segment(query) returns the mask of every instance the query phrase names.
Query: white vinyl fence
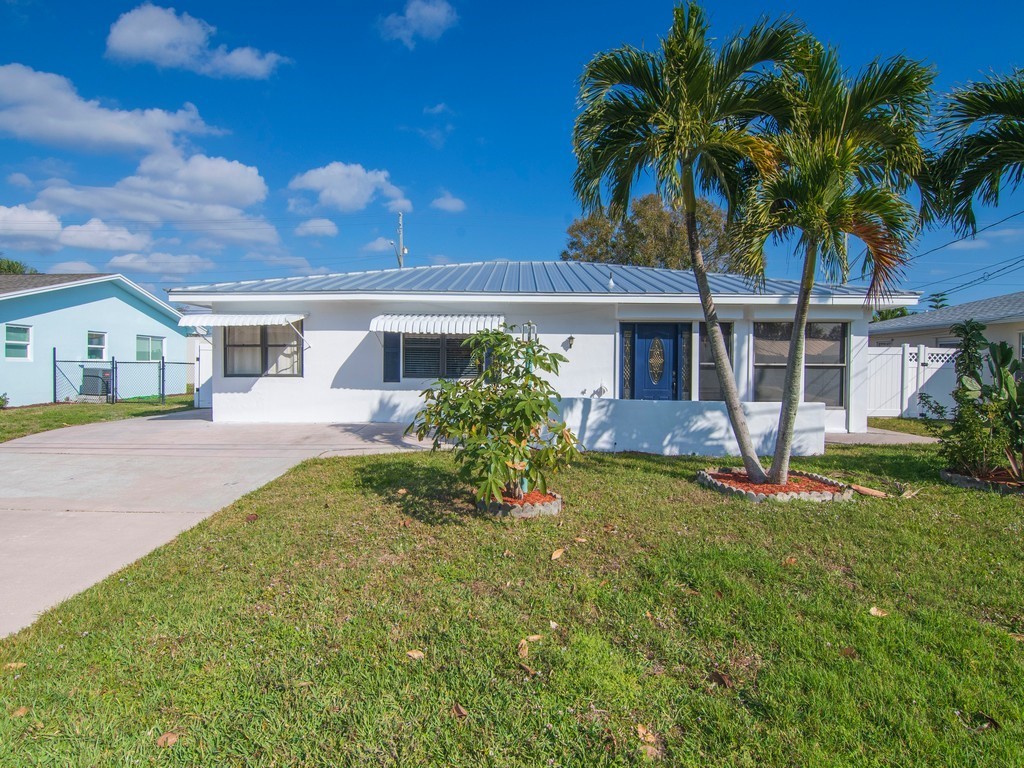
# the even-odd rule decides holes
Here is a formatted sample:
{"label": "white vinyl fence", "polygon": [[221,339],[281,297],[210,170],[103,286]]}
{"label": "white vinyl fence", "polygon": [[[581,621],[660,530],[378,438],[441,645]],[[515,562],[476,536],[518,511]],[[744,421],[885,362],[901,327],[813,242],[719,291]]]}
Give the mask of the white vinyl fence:
{"label": "white vinyl fence", "polygon": [[919,405],[919,395],[923,393],[932,397],[940,404],[951,409],[954,404],[951,395],[956,383],[954,361],[957,351],[951,348],[931,348],[923,346],[904,345],[900,347],[869,347],[868,352],[868,416],[895,417],[915,417],[927,415]]}

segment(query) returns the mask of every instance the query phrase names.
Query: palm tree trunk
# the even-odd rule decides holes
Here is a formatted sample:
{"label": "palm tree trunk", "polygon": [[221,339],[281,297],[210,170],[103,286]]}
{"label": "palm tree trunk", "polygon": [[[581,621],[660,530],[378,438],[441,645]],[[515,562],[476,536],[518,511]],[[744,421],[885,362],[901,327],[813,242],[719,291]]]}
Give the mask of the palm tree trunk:
{"label": "palm tree trunk", "polygon": [[771,467],[768,474],[769,483],[787,484],[795,423],[800,403],[802,399],[806,328],[811,290],[814,285],[817,256],[817,244],[812,240],[807,245],[790,342],[786,373],[783,389],[776,445]]}
{"label": "palm tree trunk", "polygon": [[684,218],[692,265],[705,318],[708,338],[731,424],[748,478],[755,483],[764,483],[767,477],[754,447],[738,393],[734,374],[718,318],[708,279],[698,234],[696,197],[694,188],[692,168],[684,169],[685,176],[684,197]]}

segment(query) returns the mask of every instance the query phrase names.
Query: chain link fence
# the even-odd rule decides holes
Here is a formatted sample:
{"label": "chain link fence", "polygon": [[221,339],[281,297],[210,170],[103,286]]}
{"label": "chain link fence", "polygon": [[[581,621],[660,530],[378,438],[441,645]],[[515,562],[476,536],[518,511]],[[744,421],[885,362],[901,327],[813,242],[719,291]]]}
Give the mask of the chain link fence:
{"label": "chain link fence", "polygon": [[140,401],[165,402],[167,396],[191,394],[194,390],[195,363],[157,361],[79,360],[60,360],[53,358],[53,402],[99,402]]}

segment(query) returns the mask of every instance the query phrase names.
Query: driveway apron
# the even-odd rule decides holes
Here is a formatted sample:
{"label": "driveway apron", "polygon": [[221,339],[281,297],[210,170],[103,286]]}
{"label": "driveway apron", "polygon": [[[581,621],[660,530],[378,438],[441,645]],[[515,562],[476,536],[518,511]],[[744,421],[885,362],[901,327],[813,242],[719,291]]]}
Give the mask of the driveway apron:
{"label": "driveway apron", "polygon": [[29,625],[41,612],[124,567],[245,494],[274,479],[299,462],[310,457],[381,453],[419,449],[418,442],[403,437],[401,424],[302,425],[212,423],[208,409],[159,416],[65,428],[0,444],[0,593],[0,638]]}

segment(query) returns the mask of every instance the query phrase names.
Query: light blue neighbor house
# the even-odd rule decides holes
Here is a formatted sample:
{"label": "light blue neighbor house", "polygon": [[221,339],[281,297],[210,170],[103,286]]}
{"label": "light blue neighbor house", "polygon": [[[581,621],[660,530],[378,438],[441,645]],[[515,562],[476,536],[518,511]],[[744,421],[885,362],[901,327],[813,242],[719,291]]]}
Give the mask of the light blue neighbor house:
{"label": "light blue neighbor house", "polygon": [[[115,392],[117,377],[122,377],[125,397],[163,395],[167,377],[182,382],[188,377],[187,333],[177,326],[181,313],[119,274],[28,275],[0,275],[0,338],[3,342],[3,352],[0,356],[0,394],[6,393],[10,406],[60,401],[109,399]],[[173,388],[186,390],[183,382]],[[165,376],[165,370],[174,370],[170,377]]]}

